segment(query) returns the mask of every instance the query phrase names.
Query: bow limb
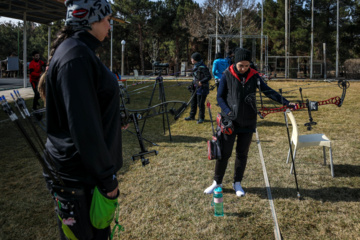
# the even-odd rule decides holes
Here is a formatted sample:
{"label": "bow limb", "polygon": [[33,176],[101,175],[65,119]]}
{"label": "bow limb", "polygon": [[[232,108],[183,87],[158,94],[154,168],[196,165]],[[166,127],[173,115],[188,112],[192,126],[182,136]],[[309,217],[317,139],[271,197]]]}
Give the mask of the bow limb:
{"label": "bow limb", "polygon": [[341,107],[345,98],[346,94],[346,89],[350,87],[350,83],[346,80],[339,80],[338,82],[338,86],[343,89],[342,95],[340,99],[340,103],[336,106]]}
{"label": "bow limb", "polygon": [[196,91],[194,91],[191,96],[188,102],[187,103],[183,102],[185,103],[175,112],[174,113],[175,117],[174,115],[174,118],[176,121],[185,110],[192,101],[193,99],[196,95]]}
{"label": "bow limb", "polygon": [[292,110],[292,111],[306,108],[306,104],[304,103],[302,104],[296,104],[294,107],[284,106],[277,108],[270,108],[262,107],[258,112],[259,115],[261,119],[264,119],[264,117],[271,113],[284,112],[288,109]]}

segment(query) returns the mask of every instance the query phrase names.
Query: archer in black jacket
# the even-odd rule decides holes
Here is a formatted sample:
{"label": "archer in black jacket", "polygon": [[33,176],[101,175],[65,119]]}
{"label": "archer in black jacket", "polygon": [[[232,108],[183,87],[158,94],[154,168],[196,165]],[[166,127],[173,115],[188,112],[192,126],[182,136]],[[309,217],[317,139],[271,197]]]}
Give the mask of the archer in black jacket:
{"label": "archer in black jacket", "polygon": [[221,78],[217,96],[218,103],[221,109],[221,115],[225,118],[229,119],[233,122],[234,132],[230,135],[221,133],[221,152],[222,158],[216,161],[214,180],[213,184],[203,192],[211,194],[216,187],[222,186],[222,182],[227,166],[228,160],[231,156],[234,144],[237,136],[236,155],[233,187],[237,196],[244,196],[245,193],[240,184],[242,180],[246,166],[248,153],[252,138],[253,133],[255,132],[257,119],[256,102],[255,94],[258,87],[268,97],[276,101],[285,105],[290,105],[289,101],[284,98],[279,94],[266,85],[256,70],[250,68],[251,56],[251,52],[245,49],[240,48],[235,51],[235,64],[231,65],[225,72]]}
{"label": "archer in black jacket", "polygon": [[[110,29],[110,23],[111,6],[107,0],[77,1],[66,0],[67,10],[66,25],[62,30],[53,46],[46,75],[46,104],[47,138],[46,147],[49,157],[47,158],[48,166],[55,175],[58,180],[54,182],[44,174],[49,189],[55,201],[56,210],[61,239],[87,239],[108,239],[110,232],[110,225],[98,229],[90,220],[90,207],[95,186],[105,198],[116,199],[119,194],[116,173],[123,165],[122,152],[122,142],[119,94],[119,87],[115,77],[96,55],[95,51],[107,35]],[[60,179],[64,184],[59,185]]]}
{"label": "archer in black jacket", "polygon": [[200,124],[204,122],[205,114],[205,104],[206,98],[209,93],[209,82],[212,78],[209,70],[204,63],[199,53],[195,52],[191,57],[192,64],[194,64],[193,72],[193,76],[192,91],[196,91],[196,96],[193,97],[191,104],[190,116],[186,117],[185,120],[195,120],[195,116],[197,111],[197,107],[199,107],[199,117],[197,123]]}

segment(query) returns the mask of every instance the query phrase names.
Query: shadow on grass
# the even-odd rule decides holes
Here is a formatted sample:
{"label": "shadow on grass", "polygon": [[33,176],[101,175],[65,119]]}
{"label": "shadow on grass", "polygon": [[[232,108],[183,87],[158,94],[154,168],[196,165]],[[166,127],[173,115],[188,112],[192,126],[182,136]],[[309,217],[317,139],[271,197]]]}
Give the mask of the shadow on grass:
{"label": "shadow on grass", "polygon": [[179,135],[172,135],[172,142],[175,143],[182,143],[201,142],[209,140],[206,138],[193,136]]}
{"label": "shadow on grass", "polygon": [[[360,202],[360,188],[336,187],[326,187],[328,188],[310,189],[299,189],[300,194],[302,198],[312,198],[312,199],[324,202]],[[297,199],[297,193],[296,188],[279,188],[275,187],[271,188],[272,196],[274,200],[279,199]],[[259,196],[260,198],[267,199],[267,194],[265,188],[248,188],[244,187],[244,190],[248,193],[254,194]]]}
{"label": "shadow on grass", "polygon": [[228,217],[235,217],[242,218],[246,218],[252,215],[253,213],[245,211],[241,211],[243,212],[238,212],[230,213],[224,212],[224,215]]}
{"label": "shadow on grass", "polygon": [[266,127],[279,126],[286,127],[286,126],[285,122],[279,122],[269,121],[263,120],[259,120],[257,124],[258,127],[264,127],[268,126]]}
{"label": "shadow on grass", "polygon": [[334,171],[335,177],[360,177],[360,166],[350,165],[346,164],[344,165],[334,165]]}

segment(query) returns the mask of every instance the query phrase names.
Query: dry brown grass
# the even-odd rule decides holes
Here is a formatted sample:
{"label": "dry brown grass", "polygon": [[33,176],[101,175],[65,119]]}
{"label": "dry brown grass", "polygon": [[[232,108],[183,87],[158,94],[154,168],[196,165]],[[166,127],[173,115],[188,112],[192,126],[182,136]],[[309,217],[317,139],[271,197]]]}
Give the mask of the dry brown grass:
{"label": "dry brown grass", "polygon": [[[135,136],[125,132],[123,136],[125,165],[118,174],[120,185],[120,223],[126,230],[117,235],[117,239],[274,239],[273,224],[265,187],[261,164],[255,138],[250,149],[248,165],[242,185],[247,194],[244,198],[237,198],[231,187],[234,163],[231,158],[224,180],[224,217],[214,217],[214,212],[211,206],[211,196],[204,195],[203,191],[212,181],[215,161],[207,161],[206,142],[211,136],[211,127],[208,114],[205,123],[200,125],[182,120],[189,113],[189,108],[182,118],[171,124],[172,142],[169,141],[168,132],[162,135],[162,120],[160,116],[147,120],[144,137],[160,145],[156,148],[146,143],[148,150],[155,149],[159,151],[159,156],[151,157],[149,166],[142,167],[139,161],[134,162],[130,160],[131,155],[140,151]],[[329,166],[322,166],[322,148],[299,149],[297,160],[298,183],[303,200],[297,200],[294,176],[289,174],[290,165],[285,163],[288,147],[283,113],[270,114],[263,120],[258,120],[258,129],[280,228],[284,239],[360,239],[359,201],[360,197],[360,149],[359,140],[360,128],[359,124],[360,114],[360,83],[352,82],[343,105],[340,109],[332,104],[320,107],[318,112],[313,112],[313,119],[318,123],[310,133],[324,133],[332,140],[335,174],[335,178],[331,178]],[[57,239],[57,232],[51,199],[43,181],[39,165],[15,128],[9,122],[0,124],[1,131],[0,140],[1,145],[0,154],[1,167],[0,178],[1,199],[0,204],[0,239]],[[279,82],[268,84],[275,89],[302,86],[304,97],[308,97],[313,101],[321,100],[340,94],[340,88],[306,88],[307,82]],[[188,98],[188,93],[183,86],[166,89],[167,100]],[[295,114],[301,133],[306,134],[306,129],[302,125],[308,121],[307,112],[299,110]],[[217,110],[214,91],[208,96],[214,108],[212,112],[215,117]],[[299,99],[298,92],[291,92],[286,95],[292,102]],[[334,86],[334,83],[319,82],[308,85],[323,87]],[[133,104],[141,94],[131,96]],[[147,97],[141,101],[146,106],[149,102]],[[0,115],[0,120],[4,119],[4,115]]]}

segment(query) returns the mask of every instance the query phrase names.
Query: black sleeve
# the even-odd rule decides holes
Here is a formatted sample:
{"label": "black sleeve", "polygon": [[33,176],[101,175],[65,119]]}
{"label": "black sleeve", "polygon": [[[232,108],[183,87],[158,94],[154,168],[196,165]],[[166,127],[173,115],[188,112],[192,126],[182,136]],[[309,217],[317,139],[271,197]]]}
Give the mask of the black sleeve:
{"label": "black sleeve", "polygon": [[258,76],[257,81],[257,86],[260,90],[262,94],[263,93],[269,98],[283,105],[288,105],[289,103],[289,102],[286,98],[282,97],[279,93],[274,90],[267,85],[260,76]]}
{"label": "black sleeve", "polygon": [[98,180],[100,187],[108,192],[114,190],[117,186],[116,176],[114,179],[115,167],[111,161],[111,156],[104,138],[100,106],[96,92],[96,75],[94,69],[97,67],[92,65],[90,59],[84,57],[75,59],[69,62],[60,69],[58,73],[58,78],[57,87],[62,95],[66,111],[70,133],[76,147],[79,152],[86,170]]}
{"label": "black sleeve", "polygon": [[204,74],[201,74],[202,78],[201,80],[200,78],[200,81],[202,84],[207,83],[211,80],[212,77],[208,68],[206,67],[202,68],[200,68],[200,71]]}

